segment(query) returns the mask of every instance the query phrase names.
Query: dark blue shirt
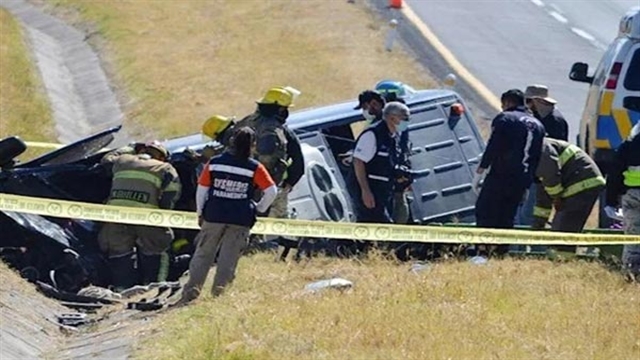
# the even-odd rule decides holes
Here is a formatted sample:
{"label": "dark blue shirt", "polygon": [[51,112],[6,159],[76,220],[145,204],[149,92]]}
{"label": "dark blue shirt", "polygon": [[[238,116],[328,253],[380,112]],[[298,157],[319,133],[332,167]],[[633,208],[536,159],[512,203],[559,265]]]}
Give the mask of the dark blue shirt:
{"label": "dark blue shirt", "polygon": [[506,110],[497,115],[492,122],[492,133],[482,158],[480,167],[485,168],[491,167],[488,176],[500,178],[513,183],[518,186],[529,187],[532,183],[535,172],[540,159],[543,139],[545,134],[545,130],[542,124],[527,112],[524,106]]}

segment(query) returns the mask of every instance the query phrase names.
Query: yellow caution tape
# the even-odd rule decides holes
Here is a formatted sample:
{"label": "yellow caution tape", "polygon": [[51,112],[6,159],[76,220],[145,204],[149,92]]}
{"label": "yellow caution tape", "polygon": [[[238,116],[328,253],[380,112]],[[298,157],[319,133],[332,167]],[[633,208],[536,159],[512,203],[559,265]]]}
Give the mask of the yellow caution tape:
{"label": "yellow caution tape", "polygon": [[[260,218],[251,231],[255,234],[301,237],[400,242],[504,244],[542,245],[546,244],[565,245],[601,245],[640,244],[640,236],[609,234],[579,234],[539,231],[503,229],[469,228],[358,223]],[[4,194],[0,194],[0,211],[10,211],[56,217],[139,225],[192,229],[199,229],[197,215],[193,212],[187,212],[141,208],[124,207]]]}

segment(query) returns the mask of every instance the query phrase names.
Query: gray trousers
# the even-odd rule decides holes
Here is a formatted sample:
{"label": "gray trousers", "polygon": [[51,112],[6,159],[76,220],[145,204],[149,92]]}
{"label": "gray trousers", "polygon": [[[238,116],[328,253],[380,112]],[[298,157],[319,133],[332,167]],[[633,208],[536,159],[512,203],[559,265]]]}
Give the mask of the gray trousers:
{"label": "gray trousers", "polygon": [[212,223],[204,221],[200,231],[195,240],[196,249],[189,267],[189,279],[183,290],[181,302],[187,302],[195,299],[199,296],[205,280],[218,252],[217,267],[212,289],[212,295],[217,296],[221,294],[226,286],[233,281],[237,265],[243,249],[247,244],[250,228],[242,226],[228,224]]}
{"label": "gray trousers", "polygon": [[[626,193],[622,198],[622,206],[624,217],[624,224],[625,234],[636,234],[640,235],[640,189],[628,189]],[[622,261],[625,268],[628,269],[640,282],[640,254],[640,244],[630,244],[623,247]]]}
{"label": "gray trousers", "polygon": [[394,223],[401,224],[407,224],[409,219],[409,205],[406,192],[394,192],[393,199],[393,207],[392,216]]}

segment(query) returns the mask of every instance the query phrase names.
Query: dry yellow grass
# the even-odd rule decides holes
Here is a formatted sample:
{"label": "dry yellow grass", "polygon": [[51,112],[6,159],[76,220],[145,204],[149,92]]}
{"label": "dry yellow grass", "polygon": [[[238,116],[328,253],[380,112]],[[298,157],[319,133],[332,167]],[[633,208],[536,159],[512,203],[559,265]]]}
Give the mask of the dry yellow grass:
{"label": "dry yellow grass", "polygon": [[[593,263],[578,262],[558,264],[540,260],[518,261],[491,261],[483,266],[457,262],[437,264],[422,272],[411,273],[407,264],[400,265],[377,258],[362,262],[321,258],[302,265],[276,263],[269,254],[241,259],[237,280],[224,296],[216,299],[206,296],[191,306],[171,311],[154,322],[152,327],[163,331],[145,340],[137,356],[148,359],[485,359],[638,359],[640,355],[640,286],[623,282],[620,277]],[[331,290],[315,294],[303,293],[304,284],[336,276],[354,281],[354,289],[344,292]]]}
{"label": "dry yellow grass", "polygon": [[[52,125],[52,116],[47,99],[42,87],[38,72],[32,61],[26,41],[26,35],[17,21],[4,9],[0,8],[0,138],[18,134],[23,140],[38,141],[46,141],[55,139],[55,134]],[[37,153],[30,151],[19,158],[25,159]]]}
{"label": "dry yellow grass", "polygon": [[138,130],[137,136],[170,136],[199,131],[202,121],[214,113],[243,116],[255,109],[255,102],[270,86],[291,85],[303,91],[296,108],[322,105],[355,98],[361,90],[372,87],[379,79],[393,78],[405,81],[417,87],[433,85],[427,73],[398,47],[390,54],[383,49],[386,27],[382,20],[374,20],[369,10],[360,2],[354,5],[343,1],[308,0],[304,1],[256,0],[230,1],[106,1],[50,0],[49,6],[76,22],[86,22],[105,39],[103,56],[114,69],[116,81],[127,99],[125,106],[126,124]]}

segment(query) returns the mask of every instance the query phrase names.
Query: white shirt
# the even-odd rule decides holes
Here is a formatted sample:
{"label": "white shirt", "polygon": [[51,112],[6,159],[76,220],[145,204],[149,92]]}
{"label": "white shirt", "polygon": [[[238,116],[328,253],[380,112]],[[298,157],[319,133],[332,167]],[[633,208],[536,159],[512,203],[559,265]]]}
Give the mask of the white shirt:
{"label": "white shirt", "polygon": [[376,137],[373,131],[367,131],[361,135],[356,145],[353,155],[355,157],[366,163],[372,160],[376,153],[377,149]]}

